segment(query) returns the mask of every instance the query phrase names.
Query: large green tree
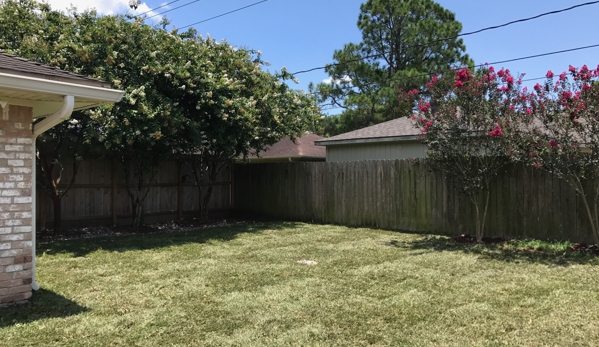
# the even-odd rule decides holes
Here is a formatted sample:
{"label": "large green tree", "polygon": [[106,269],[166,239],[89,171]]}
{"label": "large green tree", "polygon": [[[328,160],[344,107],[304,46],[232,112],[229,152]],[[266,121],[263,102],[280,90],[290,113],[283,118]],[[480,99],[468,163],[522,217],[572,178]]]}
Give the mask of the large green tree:
{"label": "large green tree", "polygon": [[334,52],[334,63],[329,65],[326,70],[330,77],[330,83],[320,83],[312,89],[319,97],[322,104],[343,107],[343,112],[335,119],[331,119],[326,122],[325,134],[331,135],[353,130],[388,120],[409,115],[411,111],[409,105],[399,103],[396,98],[398,89],[410,90],[423,87],[432,72],[441,72],[457,66],[473,64],[465,52],[465,46],[462,40],[457,37],[462,29],[461,23],[456,20],[455,14],[431,0],[369,0],[362,5],[357,24],[362,33],[362,41],[358,43],[348,43],[341,49]]}
{"label": "large green tree", "polygon": [[[192,29],[182,33],[145,25],[142,19],[125,16],[99,16],[95,11],[62,13],[33,0],[8,0],[0,4],[0,49],[73,72],[112,82],[114,86],[126,92],[120,103],[73,114],[72,121],[61,124],[39,139],[38,168],[40,181],[54,202],[56,223],[60,216],[60,202],[70,186],[60,182],[63,164],[72,159],[75,175],[78,161],[94,151],[121,161],[132,207],[133,225],[139,226],[154,172],[166,158],[184,154],[194,154],[202,163],[225,162],[233,158],[247,155],[251,149],[258,151],[288,135],[296,136],[313,125],[319,113],[314,100],[299,92],[291,90],[283,81],[293,77],[285,72],[275,75],[265,72],[258,54],[210,39],[204,39]],[[204,214],[210,195],[201,194],[204,204],[200,206]],[[208,170],[206,165],[197,166],[199,175]]]}
{"label": "large green tree", "polygon": [[[264,63],[258,52],[234,47],[224,41],[219,43],[210,38],[202,38],[192,30],[186,33],[186,39],[178,47],[177,60],[171,63],[179,68],[172,69],[172,78],[162,85],[177,101],[176,108],[184,115],[185,127],[179,131],[179,144],[173,149],[191,169],[198,191],[200,215],[204,219],[208,217],[208,210],[214,183],[219,172],[233,159],[247,156],[251,152],[258,152],[288,135],[295,137],[311,127],[319,118],[319,110],[314,99],[299,91],[293,90],[283,81],[294,78],[284,70],[273,75],[262,69]],[[178,40],[173,36],[170,40]]]}

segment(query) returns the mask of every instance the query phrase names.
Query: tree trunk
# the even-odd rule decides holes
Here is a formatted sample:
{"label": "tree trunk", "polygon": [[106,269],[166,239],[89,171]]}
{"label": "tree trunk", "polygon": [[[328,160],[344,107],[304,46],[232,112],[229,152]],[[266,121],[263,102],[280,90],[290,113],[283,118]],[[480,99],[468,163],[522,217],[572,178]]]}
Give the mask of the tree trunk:
{"label": "tree trunk", "polygon": [[478,243],[482,243],[482,235],[483,235],[482,231],[483,223],[481,223],[480,212],[478,197],[476,197],[470,196],[470,199],[473,204],[475,208],[476,215],[475,220],[476,218],[476,239]]}
{"label": "tree trunk", "polygon": [[478,203],[475,202],[476,218],[476,239],[478,243],[482,243],[482,228],[481,224],[480,213]]}
{"label": "tree trunk", "polygon": [[141,224],[142,226],[143,214],[143,203],[142,203],[138,200],[137,200],[132,203],[132,225],[134,229],[137,229]]}
{"label": "tree trunk", "polygon": [[62,230],[61,209],[61,197],[59,196],[54,196],[53,198],[52,196],[53,206],[53,230],[55,234],[61,232]]}
{"label": "tree trunk", "polygon": [[583,189],[581,194],[583,201],[591,226],[593,237],[594,240],[596,244],[599,244],[599,233],[597,229],[597,221],[593,219],[593,214],[591,211],[586,194],[585,194]]}

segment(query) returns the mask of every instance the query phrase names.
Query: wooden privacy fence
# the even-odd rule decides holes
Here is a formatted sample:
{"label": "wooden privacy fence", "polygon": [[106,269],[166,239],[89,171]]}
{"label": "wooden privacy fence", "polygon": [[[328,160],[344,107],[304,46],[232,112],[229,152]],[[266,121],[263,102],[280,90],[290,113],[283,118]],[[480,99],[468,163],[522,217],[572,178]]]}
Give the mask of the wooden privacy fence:
{"label": "wooden privacy fence", "polygon": [[[330,223],[351,226],[365,226],[408,231],[439,233],[453,235],[464,233],[475,234],[475,212],[470,199],[457,193],[452,183],[441,173],[429,171],[427,165],[419,161],[397,160],[326,163],[247,164],[234,166],[234,208],[236,213],[249,216],[261,216],[278,219]],[[509,238],[513,237],[592,242],[592,237],[586,213],[580,198],[568,184],[545,172],[520,166],[507,166],[492,184],[485,236]]]}
{"label": "wooden privacy fence", "polygon": [[[62,200],[62,218],[64,226],[69,227],[121,224],[131,224],[131,202],[125,186],[124,172],[120,163],[105,159],[85,160],[80,164],[75,183]],[[194,217],[199,215],[198,192],[193,176],[186,165],[181,165],[175,160],[168,160],[163,162],[157,171],[154,180],[149,184],[150,190],[144,205],[144,223],[150,223],[167,221],[185,217]],[[211,216],[228,216],[231,204],[231,169],[227,166],[221,170],[215,183],[210,206]],[[52,201],[38,184],[37,195],[37,208],[38,228],[51,227],[53,212]],[[64,167],[62,182],[69,182],[72,172],[71,164],[67,163]]]}

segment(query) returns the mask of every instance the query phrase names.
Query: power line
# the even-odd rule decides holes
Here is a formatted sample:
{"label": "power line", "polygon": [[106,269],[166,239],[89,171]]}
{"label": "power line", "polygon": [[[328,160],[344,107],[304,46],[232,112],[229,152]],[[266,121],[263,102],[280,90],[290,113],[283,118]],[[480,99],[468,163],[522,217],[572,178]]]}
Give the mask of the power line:
{"label": "power line", "polygon": [[[335,106],[333,105],[335,104],[326,104],[324,108],[321,108],[321,111],[328,111],[342,109],[347,109],[347,107],[337,106]],[[547,79],[546,75],[541,77],[531,78],[527,79],[523,79],[522,82],[528,82],[532,81],[543,80]],[[334,106],[334,107],[325,107],[327,106]]]}
{"label": "power line", "polygon": [[228,12],[209,18],[192,24],[181,27],[178,29],[183,29],[212,20],[218,18],[237,12],[257,5],[261,3],[263,3],[268,1],[270,0],[264,0],[257,2]]}
{"label": "power line", "polygon": [[202,0],[195,0],[190,2],[179,6],[168,10],[148,17],[145,19],[149,19],[154,17],[163,15],[164,14],[187,6],[198,2]]}
{"label": "power line", "polygon": [[162,5],[158,7],[154,8],[142,13],[137,15],[136,17],[139,17],[151,12],[155,11],[156,10],[167,6],[173,3],[180,1],[181,0],[176,0],[169,2]]}
{"label": "power line", "polygon": [[479,33],[486,31],[500,28],[508,26],[514,24],[528,21],[540,18],[546,16],[550,15],[557,14],[568,11],[578,8],[591,5],[598,4],[599,1],[591,1],[589,2],[583,3],[559,10],[556,10],[539,14],[535,16],[522,19],[516,20],[503,24],[489,27],[470,32],[465,33],[457,36],[466,36]]}
{"label": "power line", "polygon": [[[412,46],[414,48],[423,46],[464,36],[468,36],[486,31],[500,28],[515,24],[533,20],[546,16],[560,13],[570,11],[577,8],[598,4],[599,1],[591,1],[559,10],[542,13],[535,16],[512,21],[502,24],[483,28],[475,31],[463,33],[456,36],[436,40],[423,44]],[[325,66],[313,68],[296,72],[293,75],[301,74],[318,70],[321,70],[331,66],[337,66],[349,63],[362,61],[362,60],[379,57],[383,55],[381,52],[376,54],[370,55],[360,58],[347,60],[342,62],[329,64]]]}
{"label": "power line", "polygon": [[[565,53],[583,50],[593,48],[599,47],[599,44],[593,44],[595,45],[590,45],[573,48],[538,54],[515,58],[499,61],[471,66],[462,66],[454,68],[441,72],[429,72],[429,73],[411,76],[407,76],[399,79],[401,81],[415,79],[413,78],[429,77],[433,74],[441,74],[445,72],[450,72],[459,70],[463,68],[475,68],[494,65],[537,58],[542,57]],[[543,79],[543,77],[539,78],[535,78],[523,80],[521,81],[524,82],[538,80]],[[314,91],[313,94],[318,94],[322,96],[322,94],[317,91]]]}

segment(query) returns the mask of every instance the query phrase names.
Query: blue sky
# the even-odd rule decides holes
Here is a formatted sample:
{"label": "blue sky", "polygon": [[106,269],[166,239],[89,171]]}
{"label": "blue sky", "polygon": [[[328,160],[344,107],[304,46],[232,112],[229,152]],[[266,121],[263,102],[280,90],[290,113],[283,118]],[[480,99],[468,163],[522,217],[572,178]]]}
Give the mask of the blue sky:
{"label": "blue sky", "polygon": [[[256,6],[195,26],[201,35],[209,34],[218,40],[226,40],[233,45],[262,51],[264,59],[271,63],[270,71],[279,70],[285,66],[291,72],[322,66],[331,62],[334,50],[342,48],[345,43],[361,41],[361,34],[356,25],[361,0],[269,0]],[[470,36],[464,37],[468,53],[477,64],[491,62],[588,45],[599,44],[599,18],[599,3],[567,12]],[[483,1],[437,0],[441,5],[455,13],[466,32],[580,4],[589,0],[487,0]],[[513,72],[526,72],[526,78],[543,77],[549,69],[558,72],[567,70],[568,65],[596,67],[599,63],[599,47],[586,50],[498,65],[509,69]],[[202,0],[166,14],[173,26],[180,27],[254,3],[259,0]],[[127,0],[89,0],[83,1],[61,0],[48,0],[50,4],[63,8],[72,3],[81,8],[96,6],[101,13],[125,12]],[[310,82],[320,82],[329,77],[321,70],[296,76],[301,81],[297,88],[306,89]],[[154,8],[163,4],[164,0],[147,0],[140,9]],[[194,0],[178,0],[171,8],[188,3]],[[532,86],[537,82],[529,82]]]}

